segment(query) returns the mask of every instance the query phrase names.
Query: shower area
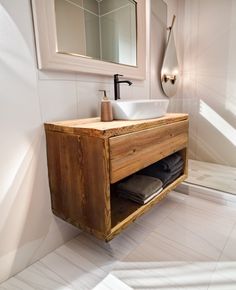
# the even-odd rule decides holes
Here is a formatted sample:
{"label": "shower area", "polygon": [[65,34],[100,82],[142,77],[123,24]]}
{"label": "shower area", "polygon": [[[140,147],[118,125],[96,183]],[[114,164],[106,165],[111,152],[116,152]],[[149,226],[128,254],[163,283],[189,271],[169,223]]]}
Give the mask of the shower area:
{"label": "shower area", "polygon": [[[220,199],[229,204],[236,202],[236,53],[236,21],[234,15],[236,15],[236,1],[204,0],[178,1],[174,10],[169,12],[168,1],[151,0],[151,27],[159,27],[159,33],[163,41],[159,46],[162,50],[165,46],[166,27],[170,25],[173,14],[176,14],[176,24],[174,28],[174,33],[179,64],[180,80],[178,91],[176,95],[170,99],[169,112],[187,112],[190,118],[189,137],[189,177],[178,189],[185,193],[195,193],[207,198]],[[157,33],[156,28],[151,28],[151,63],[154,62],[160,73],[161,65],[155,53],[157,46],[156,37]],[[151,68],[151,97],[155,99],[157,93],[164,98],[159,82],[153,81],[158,77]]]}

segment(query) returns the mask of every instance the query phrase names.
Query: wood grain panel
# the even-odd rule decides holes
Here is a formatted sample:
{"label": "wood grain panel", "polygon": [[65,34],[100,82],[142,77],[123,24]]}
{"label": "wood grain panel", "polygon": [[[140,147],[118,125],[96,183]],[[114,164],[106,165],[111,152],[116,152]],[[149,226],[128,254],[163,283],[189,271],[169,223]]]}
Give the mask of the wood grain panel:
{"label": "wood grain panel", "polygon": [[109,139],[110,149],[110,178],[112,184],[147,166],[187,146],[188,136],[187,132],[188,130],[188,120],[176,123],[162,126],[155,128],[124,135],[112,138]]}
{"label": "wood grain panel", "polygon": [[104,238],[110,230],[111,225],[110,216],[110,202],[108,149],[108,145],[106,140],[94,138],[95,137],[72,135],[54,132],[46,132],[49,180],[51,195],[52,207],[53,211],[56,215],[80,228],[93,233],[100,238]]}
{"label": "wood grain panel", "polygon": [[109,159],[108,140],[101,139],[88,136],[81,136],[81,145],[83,149],[83,169],[85,184],[85,201],[86,205],[84,208],[84,213],[86,217],[86,224],[90,225],[92,229],[93,228],[98,229],[105,234],[109,232],[111,227],[110,212],[110,192],[109,169]]}
{"label": "wood grain panel", "polygon": [[46,123],[45,126],[46,130],[61,132],[72,134],[85,135],[94,136],[102,138],[108,138],[147,129],[153,128],[159,126],[176,123],[188,119],[188,114],[166,114],[165,116],[154,119],[126,121],[122,120],[115,120],[111,122],[101,122],[99,118],[92,118],[86,119],[72,120],[50,123]]}
{"label": "wood grain panel", "polygon": [[[82,151],[79,136],[74,136],[58,133],[48,132],[46,133],[47,143],[47,154],[48,166],[49,182],[51,193],[52,208],[61,218],[65,219],[70,216],[75,220],[79,220],[82,224],[84,219],[83,206],[83,195],[77,193],[79,188],[79,193],[84,191],[84,181],[81,164],[82,160]],[[73,205],[71,202],[73,199]]]}

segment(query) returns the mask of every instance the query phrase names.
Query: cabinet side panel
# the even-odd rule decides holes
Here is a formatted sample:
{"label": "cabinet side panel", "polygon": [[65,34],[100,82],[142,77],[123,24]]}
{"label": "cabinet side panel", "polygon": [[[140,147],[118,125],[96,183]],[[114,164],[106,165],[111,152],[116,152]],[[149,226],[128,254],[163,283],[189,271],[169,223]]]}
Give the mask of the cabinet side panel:
{"label": "cabinet side panel", "polygon": [[92,140],[88,137],[82,137],[77,135],[73,135],[48,131],[46,132],[47,144],[48,170],[51,195],[52,207],[54,214],[80,228],[93,233],[99,238],[103,238],[110,229],[109,226],[110,203],[107,202],[109,193],[109,185],[105,182],[110,177],[106,175],[108,169],[106,160],[104,160],[105,152],[109,150],[105,148],[105,144],[96,138]]}
{"label": "cabinet side panel", "polygon": [[52,205],[53,212],[60,217],[64,219],[71,219],[78,222],[80,225],[84,224],[83,201],[84,197],[84,181],[81,164],[82,160],[82,155],[79,136],[70,135],[66,134],[48,131],[46,133],[47,145],[47,149],[48,171]]}

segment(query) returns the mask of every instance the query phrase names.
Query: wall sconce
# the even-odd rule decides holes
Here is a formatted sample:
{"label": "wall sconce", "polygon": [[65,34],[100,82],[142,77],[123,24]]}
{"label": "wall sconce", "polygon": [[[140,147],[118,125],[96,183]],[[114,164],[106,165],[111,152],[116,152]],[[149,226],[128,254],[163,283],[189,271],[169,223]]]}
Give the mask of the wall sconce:
{"label": "wall sconce", "polygon": [[174,85],[177,77],[178,76],[174,75],[164,74],[163,76],[163,80],[165,83],[169,81]]}
{"label": "wall sconce", "polygon": [[168,27],[169,33],[168,37],[162,66],[161,71],[160,80],[161,78],[161,84],[164,94],[168,97],[173,97],[177,92],[179,80],[179,69],[177,55],[175,43],[174,39],[173,28],[176,16],[174,14],[173,18],[172,23],[170,27]]}

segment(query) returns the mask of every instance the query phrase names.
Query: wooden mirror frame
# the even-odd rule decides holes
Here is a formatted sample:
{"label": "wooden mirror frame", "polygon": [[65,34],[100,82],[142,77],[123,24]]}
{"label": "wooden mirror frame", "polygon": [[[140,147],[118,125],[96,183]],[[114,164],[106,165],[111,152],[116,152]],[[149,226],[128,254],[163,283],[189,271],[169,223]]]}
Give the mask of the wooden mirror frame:
{"label": "wooden mirror frame", "polygon": [[32,7],[34,24],[36,47],[37,51],[38,67],[41,70],[66,71],[87,73],[103,75],[114,75],[115,73],[122,74],[128,77],[136,79],[145,79],[146,71],[146,0],[136,0],[137,4],[137,66],[132,66],[113,63],[94,59],[87,57],[63,54],[58,52],[57,46],[56,23],[55,15],[54,0],[32,0]]}

